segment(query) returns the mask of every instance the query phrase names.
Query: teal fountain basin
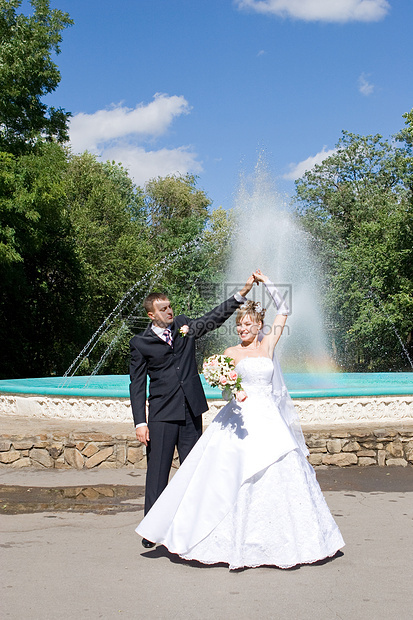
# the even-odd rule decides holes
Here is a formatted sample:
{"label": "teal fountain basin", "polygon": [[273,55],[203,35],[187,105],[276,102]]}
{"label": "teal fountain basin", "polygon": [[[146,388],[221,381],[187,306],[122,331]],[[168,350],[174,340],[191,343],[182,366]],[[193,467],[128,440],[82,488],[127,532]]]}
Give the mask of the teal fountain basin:
{"label": "teal fountain basin", "polygon": [[[284,373],[285,381],[290,394],[294,399],[368,396],[413,395],[413,372],[402,372],[398,373]],[[53,377],[4,380],[0,381],[0,393],[58,395],[103,398],[129,398],[129,375],[97,375],[97,376]],[[221,391],[208,385],[201,374],[201,379],[208,400],[216,400],[221,398]]]}

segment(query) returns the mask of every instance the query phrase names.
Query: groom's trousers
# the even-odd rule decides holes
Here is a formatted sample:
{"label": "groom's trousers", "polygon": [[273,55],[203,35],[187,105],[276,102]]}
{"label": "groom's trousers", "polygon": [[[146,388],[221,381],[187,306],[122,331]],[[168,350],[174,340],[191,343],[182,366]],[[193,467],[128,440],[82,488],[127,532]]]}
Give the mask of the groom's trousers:
{"label": "groom's trousers", "polygon": [[145,494],[145,514],[148,512],[167,485],[175,448],[177,447],[180,463],[182,463],[202,434],[202,416],[194,416],[186,402],[185,421],[148,421],[148,426],[150,439],[147,449],[147,470]]}

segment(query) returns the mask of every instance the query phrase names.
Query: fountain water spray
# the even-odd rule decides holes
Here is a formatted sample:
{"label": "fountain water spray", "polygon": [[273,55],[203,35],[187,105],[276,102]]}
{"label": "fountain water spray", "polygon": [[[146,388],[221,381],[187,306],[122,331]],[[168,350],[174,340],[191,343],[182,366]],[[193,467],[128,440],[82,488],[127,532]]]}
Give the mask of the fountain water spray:
{"label": "fountain water spray", "polygon": [[[333,369],[334,365],[329,354],[323,324],[323,317],[320,304],[322,278],[315,260],[311,252],[307,234],[301,229],[288,208],[287,201],[278,192],[262,158],[260,158],[251,178],[243,178],[234,204],[238,223],[238,228],[233,248],[229,278],[233,281],[242,282],[246,274],[258,268],[271,278],[275,284],[284,290],[288,287],[291,293],[289,301],[291,312],[286,329],[277,349],[286,370],[307,371]],[[254,287],[252,296],[268,308],[266,323],[272,323],[274,313],[273,306],[263,287]]]}

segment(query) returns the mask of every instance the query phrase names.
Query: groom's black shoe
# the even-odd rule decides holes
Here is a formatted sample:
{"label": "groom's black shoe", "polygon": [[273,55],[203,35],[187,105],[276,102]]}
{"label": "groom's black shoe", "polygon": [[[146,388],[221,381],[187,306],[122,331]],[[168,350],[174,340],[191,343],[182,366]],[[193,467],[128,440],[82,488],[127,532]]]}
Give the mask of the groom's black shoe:
{"label": "groom's black shoe", "polygon": [[142,540],[142,546],[145,548],[152,548],[154,547],[156,543],[154,543],[144,538]]}

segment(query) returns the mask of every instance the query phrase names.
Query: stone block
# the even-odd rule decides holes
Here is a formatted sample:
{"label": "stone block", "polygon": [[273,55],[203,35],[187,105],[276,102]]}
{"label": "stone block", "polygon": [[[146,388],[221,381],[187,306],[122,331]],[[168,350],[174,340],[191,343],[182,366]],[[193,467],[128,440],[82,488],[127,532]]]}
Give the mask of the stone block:
{"label": "stone block", "polygon": [[388,457],[401,458],[404,456],[403,445],[400,441],[394,441],[387,444],[386,449],[386,453]]}
{"label": "stone block", "polygon": [[17,450],[30,450],[33,446],[35,441],[31,440],[13,440],[13,447]]}
{"label": "stone block", "polygon": [[400,466],[405,467],[409,464],[408,463],[404,458],[388,458],[386,461],[386,465],[389,466]]}
{"label": "stone block", "polygon": [[67,463],[65,462],[64,455],[60,455],[55,461],[54,467],[57,469],[69,469],[72,467]]}
{"label": "stone block", "polygon": [[398,435],[398,433],[394,431],[390,431],[387,429],[383,429],[382,431],[380,430],[375,430],[374,433],[375,436],[382,441],[391,441],[395,439]]}
{"label": "stone block", "polygon": [[334,465],[342,467],[353,465],[357,465],[357,456],[353,453],[349,452],[347,453],[331,454],[327,454],[323,455],[322,463],[325,465]]}
{"label": "stone block", "polygon": [[372,432],[368,431],[355,430],[352,432],[352,436],[357,438],[358,439],[366,439],[370,437]]}
{"label": "stone block", "polygon": [[98,452],[99,450],[95,443],[91,442],[84,447],[82,454],[88,458],[89,458]]}
{"label": "stone block", "polygon": [[65,448],[64,453],[65,462],[75,469],[82,469],[84,465],[84,459],[81,453],[75,448]]}
{"label": "stone block", "polygon": [[21,458],[13,462],[11,465],[13,468],[17,468],[17,469],[31,466],[31,459],[27,457],[23,457],[25,458]]}
{"label": "stone block", "polygon": [[113,447],[105,447],[91,457],[86,460],[85,466],[89,469],[95,467],[99,465],[108,458],[112,455],[114,450]]}
{"label": "stone block", "polygon": [[78,441],[80,442],[76,442],[75,447],[81,452],[82,452],[86,445],[87,445],[85,441]]}
{"label": "stone block", "polygon": [[4,440],[0,440],[0,452],[7,452],[10,448],[12,444],[11,445],[11,441],[6,440],[2,439]]}
{"label": "stone block", "polygon": [[405,457],[409,462],[413,462],[413,448],[409,449],[406,449],[405,453]]}
{"label": "stone block", "polygon": [[335,430],[331,432],[331,437],[335,438],[339,438],[344,439],[351,437],[350,433],[349,432],[341,431],[337,431]]}
{"label": "stone block", "polygon": [[128,433],[120,433],[115,435],[115,438],[120,441],[126,441],[130,443],[130,442],[135,440],[136,437],[135,432],[130,432]]}
{"label": "stone block", "polygon": [[360,450],[361,449],[373,449],[375,450],[384,448],[384,444],[382,442],[372,441],[365,441],[367,442],[362,442]]}
{"label": "stone block", "polygon": [[35,438],[33,442],[33,448],[40,449],[44,449],[48,447],[49,443],[47,440],[48,439],[43,439]]}
{"label": "stone block", "polygon": [[313,448],[313,447],[309,449],[311,453],[326,453],[327,451],[327,447],[325,446],[326,447],[317,448]]}
{"label": "stone block", "polygon": [[377,463],[376,459],[371,457],[363,457],[363,456],[358,458],[358,465],[361,466],[365,466],[376,465]]}
{"label": "stone block", "polygon": [[378,465],[382,467],[386,465],[386,454],[385,450],[378,450],[377,455]]}
{"label": "stone block", "polygon": [[314,437],[310,435],[306,437],[306,443],[309,449],[310,448],[326,448],[327,440],[326,438],[320,438]]}
{"label": "stone block", "polygon": [[84,488],[81,495],[89,499],[93,500],[98,498],[99,497],[99,493],[95,488],[91,487],[88,487]]}
{"label": "stone block", "polygon": [[0,463],[8,464],[12,463],[20,458],[20,452],[16,450],[12,449],[7,452],[4,452],[0,453]]}
{"label": "stone block", "polygon": [[119,466],[123,466],[126,462],[126,452],[127,454],[126,445],[124,444],[117,444],[116,447],[116,462],[117,462]]}
{"label": "stone block", "polygon": [[37,463],[45,467],[49,468],[54,466],[54,461],[47,450],[45,449],[34,448],[30,450],[30,458],[33,464]]}
{"label": "stone block", "polygon": [[342,447],[342,451],[345,452],[355,452],[359,450],[360,450],[361,446],[360,445],[357,441],[350,441],[347,443]]}
{"label": "stone block", "polygon": [[114,497],[114,490],[112,487],[108,486],[99,486],[98,490],[100,495],[106,497]]}
{"label": "stone block", "polygon": [[130,463],[134,464],[139,461],[143,459],[143,455],[142,448],[140,447],[130,447],[129,445],[127,452],[127,458]]}
{"label": "stone block", "polygon": [[58,458],[62,453],[63,449],[63,444],[59,442],[60,443],[54,443],[50,445],[48,450],[50,455],[54,460]]}
{"label": "stone block", "polygon": [[326,446],[329,453],[333,454],[337,454],[341,452],[341,450],[342,444],[340,439],[331,439],[326,442]]}
{"label": "stone block", "polygon": [[99,469],[116,469],[118,466],[119,465],[115,462],[105,461],[98,466]]}
{"label": "stone block", "polygon": [[135,448],[141,446],[142,444],[142,443],[136,440],[133,440],[128,442],[128,446],[131,447]]}
{"label": "stone block", "polygon": [[360,450],[357,452],[357,456],[360,457],[371,457],[375,459],[376,457],[376,451],[372,450]]}
{"label": "stone block", "polygon": [[50,433],[50,437],[53,441],[62,443],[66,438],[67,433],[65,431],[61,430],[54,430],[54,431]]}
{"label": "stone block", "polygon": [[309,461],[311,465],[315,466],[317,465],[321,465],[323,461],[323,457],[321,453],[319,453],[313,454],[313,453],[308,456],[308,461]]}

